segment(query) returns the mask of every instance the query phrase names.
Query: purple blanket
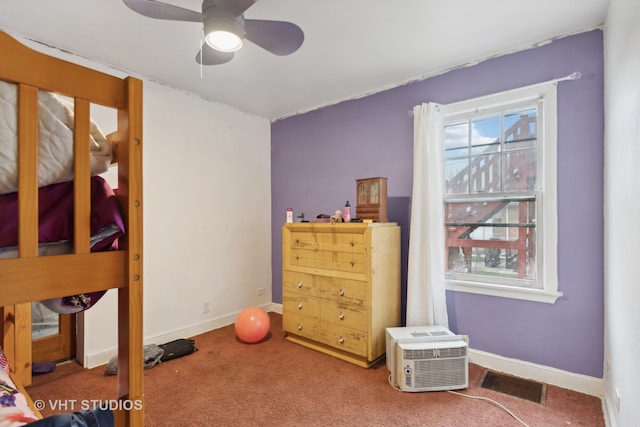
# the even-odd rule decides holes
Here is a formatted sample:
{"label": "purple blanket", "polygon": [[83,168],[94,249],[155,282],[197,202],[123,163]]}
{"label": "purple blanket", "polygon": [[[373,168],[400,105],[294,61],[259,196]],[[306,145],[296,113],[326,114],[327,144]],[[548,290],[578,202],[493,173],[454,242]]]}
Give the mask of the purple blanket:
{"label": "purple blanket", "polygon": [[[39,188],[39,243],[51,243],[73,239],[73,181],[61,183]],[[102,177],[97,176],[91,178],[91,236],[95,235],[106,227],[114,224],[121,230],[119,234],[99,243],[97,247],[92,247],[92,251],[97,251],[109,249],[114,241],[124,233],[124,224],[114,192]],[[0,195],[0,247],[6,247],[17,246],[18,242],[18,192]]]}
{"label": "purple blanket", "polygon": [[[74,228],[73,217],[73,181],[44,186],[39,189],[39,244],[72,241]],[[91,246],[91,252],[117,249],[117,239],[124,234],[124,223],[115,194],[103,178],[95,175],[91,180],[91,216],[90,220]],[[0,248],[14,247],[18,246],[18,194],[14,193],[0,195]],[[106,292],[93,293],[70,296],[54,300],[42,301],[46,306],[59,313],[74,313],[90,307]]]}

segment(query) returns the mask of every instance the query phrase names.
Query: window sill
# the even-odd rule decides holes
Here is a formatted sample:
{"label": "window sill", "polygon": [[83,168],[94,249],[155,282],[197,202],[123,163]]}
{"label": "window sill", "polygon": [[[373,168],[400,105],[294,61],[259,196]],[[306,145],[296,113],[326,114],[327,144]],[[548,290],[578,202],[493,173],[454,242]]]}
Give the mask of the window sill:
{"label": "window sill", "polygon": [[484,284],[480,285],[475,283],[470,282],[445,280],[446,290],[451,291],[470,293],[516,299],[553,304],[563,295],[561,292],[537,289],[516,287],[512,286]]}

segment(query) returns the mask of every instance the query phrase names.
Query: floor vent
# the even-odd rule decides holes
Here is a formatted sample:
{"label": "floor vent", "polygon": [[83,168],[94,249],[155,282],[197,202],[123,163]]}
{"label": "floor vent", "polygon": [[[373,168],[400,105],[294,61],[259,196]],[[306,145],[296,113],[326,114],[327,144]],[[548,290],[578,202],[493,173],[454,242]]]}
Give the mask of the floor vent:
{"label": "floor vent", "polygon": [[545,384],[489,370],[485,370],[481,379],[481,387],[487,389],[506,394],[531,401],[544,405],[546,395],[547,385]]}

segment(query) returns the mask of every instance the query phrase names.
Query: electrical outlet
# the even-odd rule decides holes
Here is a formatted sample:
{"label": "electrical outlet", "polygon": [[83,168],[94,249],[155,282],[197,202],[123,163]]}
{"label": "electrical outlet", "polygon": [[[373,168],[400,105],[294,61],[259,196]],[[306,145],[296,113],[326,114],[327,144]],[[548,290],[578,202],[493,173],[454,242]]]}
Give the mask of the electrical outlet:
{"label": "electrical outlet", "polygon": [[620,412],[621,398],[619,390],[618,390],[616,386],[615,391],[615,400],[616,410],[619,415]]}
{"label": "electrical outlet", "polygon": [[258,288],[257,291],[257,295],[260,296],[265,295],[266,290],[264,289],[266,288]]}
{"label": "electrical outlet", "polygon": [[203,305],[202,310],[203,314],[209,313],[210,311],[210,303],[208,302],[204,302]]}

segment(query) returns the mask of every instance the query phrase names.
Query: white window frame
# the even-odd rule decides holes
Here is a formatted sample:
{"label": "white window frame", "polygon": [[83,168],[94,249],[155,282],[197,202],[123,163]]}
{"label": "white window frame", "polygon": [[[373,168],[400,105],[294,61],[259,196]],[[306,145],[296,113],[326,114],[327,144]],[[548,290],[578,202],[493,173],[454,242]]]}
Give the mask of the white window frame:
{"label": "white window frame", "polygon": [[557,266],[557,101],[557,82],[551,82],[508,91],[450,104],[443,106],[444,122],[448,123],[459,119],[495,111],[503,111],[527,102],[538,101],[538,173],[536,187],[536,218],[542,219],[536,223],[536,240],[537,250],[536,259],[538,272],[535,284],[528,280],[517,280],[519,285],[507,284],[500,280],[492,283],[476,281],[466,280],[459,275],[447,273],[444,278],[447,290],[549,303],[554,303],[562,294],[558,289]]}

